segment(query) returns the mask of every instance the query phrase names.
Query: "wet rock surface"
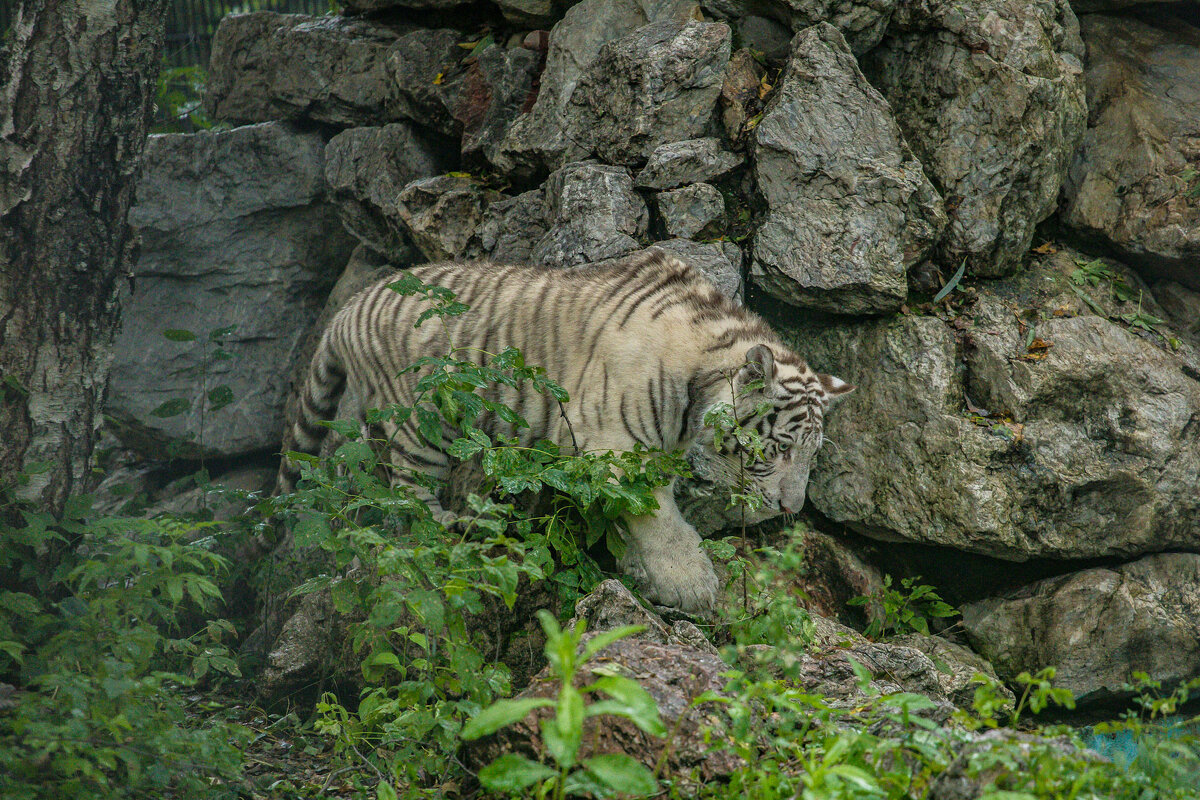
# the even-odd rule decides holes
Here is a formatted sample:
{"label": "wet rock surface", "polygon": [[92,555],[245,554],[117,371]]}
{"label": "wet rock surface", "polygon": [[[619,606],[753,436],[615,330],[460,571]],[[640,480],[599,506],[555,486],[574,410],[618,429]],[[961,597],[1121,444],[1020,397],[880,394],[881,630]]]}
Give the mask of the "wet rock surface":
{"label": "wet rock surface", "polygon": [[[706,0],[705,7],[716,13],[744,21],[754,19],[753,14],[758,13],[768,20],[773,20],[795,32],[820,23],[827,23],[838,29],[858,56],[876,46],[883,37],[893,13],[899,3],[895,0],[765,0],[761,2],[748,2],[744,0]],[[765,33],[766,26],[761,23],[752,23],[748,44],[766,52],[768,47],[763,46],[776,40],[779,34],[772,31],[773,36]]]}
{"label": "wet rock surface", "polygon": [[626,168],[579,161],[565,166],[551,175],[546,182],[544,204],[546,218],[550,221],[549,229],[533,248],[530,255],[533,261],[554,266],[573,266],[621,256],[641,248],[637,237],[646,235],[649,216],[644,201],[633,190],[632,176]]}
{"label": "wet rock surface", "polygon": [[754,168],[758,186],[770,210],[755,234],[751,273],[755,282],[772,294],[793,305],[844,314],[871,314],[897,310],[907,296],[907,270],[927,254],[946,223],[939,196],[913,157],[883,97],[866,81],[841,35],[828,24],[804,30],[793,40],[790,60],[754,134]]}
{"label": "wet rock surface", "polygon": [[[593,682],[600,674],[617,674],[636,679],[655,701],[664,725],[674,733],[665,764],[666,774],[706,781],[731,773],[742,761],[728,750],[713,748],[710,743],[711,729],[719,730],[726,724],[718,703],[707,703],[692,708],[692,701],[705,692],[721,693],[727,680],[721,676],[728,668],[720,658],[702,650],[675,644],[658,644],[643,638],[622,639],[604,648],[582,667],[576,677],[577,688]],[[581,760],[605,753],[626,753],[652,768],[663,753],[663,740],[645,733],[624,717],[602,715],[584,720],[583,744],[578,756]],[[539,721],[554,711],[550,709],[538,709],[492,736],[471,745],[464,752],[468,763],[478,769],[502,753],[513,752],[532,755],[544,749]],[[558,683],[546,670],[538,674],[518,698],[557,696]]]}
{"label": "wet rock surface", "polygon": [[710,181],[724,175],[742,164],[744,158],[725,149],[720,139],[713,137],[702,138],[668,143],[660,146],[651,153],[645,167],[637,174],[635,183],[637,187],[663,190],[675,189],[689,184]]}
{"label": "wet rock surface", "polygon": [[427,261],[464,260],[478,257],[482,251],[477,232],[484,220],[487,207],[502,197],[500,193],[487,188],[471,178],[455,174],[448,174],[418,180],[406,185],[395,201],[395,218],[404,225],[415,246]]}
{"label": "wet rock surface", "polygon": [[1065,0],[1030,3],[1020,0],[935,0],[898,5],[885,41],[864,58],[864,69],[891,104],[906,138],[945,200],[950,223],[940,250],[941,261],[953,270],[965,259],[972,274],[988,276],[1008,274],[1018,267],[1031,245],[1035,226],[1055,210],[1059,189],[1084,132],[1086,117],[1082,70],[1083,48],[1076,18]]}
{"label": "wet rock surface", "polygon": [[1054,685],[1070,689],[1083,702],[1131,696],[1122,686],[1131,682],[1132,671],[1140,671],[1169,687],[1200,673],[1200,553],[1163,553],[1111,567],[1088,569],[1035,583],[1007,596],[987,599],[963,607],[963,624],[973,645],[994,664],[999,674],[1010,680],[1023,670],[1032,673],[1048,665],[1058,668]]}
{"label": "wet rock surface", "polygon": [[1063,221],[1090,239],[1100,239],[1149,276],[1164,277],[1200,290],[1200,159],[1200,29],[1163,13],[1160,28],[1137,19],[1089,14],[1080,21],[1087,50],[1088,125],[1081,149],[1073,161],[1064,189]]}
{"label": "wet rock surface", "polygon": [[393,30],[360,20],[338,17],[318,17],[270,12],[225,16],[214,37],[205,108],[214,119],[233,122],[261,122],[276,119],[308,119],[342,125],[370,125],[393,120],[394,89],[385,68],[385,55],[398,36]]}
{"label": "wet rock surface", "polygon": [[332,138],[325,151],[325,175],[346,231],[376,252],[402,262],[410,253],[404,226],[397,216],[396,199],[403,188],[415,180],[432,177],[444,171],[448,159],[442,151],[411,123],[401,122],[378,127],[351,128]]}
{"label": "wet rock surface", "polygon": [[731,31],[724,23],[690,22],[683,24],[668,21],[647,25],[626,36],[603,45],[593,63],[583,73],[564,110],[567,136],[581,147],[610,163],[634,166],[644,163],[660,145],[704,136],[715,131],[716,108],[730,55]]}
{"label": "wet rock surface", "polygon": [[716,225],[723,221],[725,210],[724,200],[719,191],[709,184],[697,183],[670,191],[660,192],[656,198],[656,205],[663,227],[668,235],[674,238],[699,238],[706,229],[711,232]]}
{"label": "wet rock surface", "polygon": [[[1133,300],[1098,315],[1072,288],[1076,260],[1064,252],[1044,259],[1013,284],[982,290],[972,308],[951,326],[936,317],[909,316],[808,330],[794,338],[795,345],[818,369],[836,369],[859,386],[832,415],[809,484],[809,501],[825,516],[874,538],[923,542],[1019,561],[1035,558],[1130,557],[1167,548],[1200,549],[1200,495],[1194,490],[1200,457],[1200,375],[1190,363],[1186,346],[1175,352],[1165,343],[1168,327],[1155,334],[1130,325],[1120,314],[1135,314]],[[1111,300],[1102,291],[1091,289],[1097,309]],[[1147,289],[1141,307],[1156,314]]]}
{"label": "wet rock surface", "polygon": [[541,74],[537,99],[529,111],[516,119],[493,156],[493,164],[504,172],[523,177],[555,170],[569,161],[586,157],[587,153],[565,135],[564,112],[582,76],[595,60],[606,43],[631,33],[651,22],[674,21],[681,23],[693,18],[699,6],[692,0],[584,0],[570,7],[550,31],[544,69]]}
{"label": "wet rock surface", "polygon": [[[935,706],[920,713],[940,722],[945,722],[956,707],[970,709],[974,694],[973,675],[982,673],[998,680],[987,662],[966,648],[937,637],[914,634],[884,642],[869,641],[850,628],[823,617],[814,617],[818,639],[801,654],[762,645],[751,645],[740,654],[740,664],[777,670],[807,690],[822,695],[835,707],[852,708],[865,704],[871,696],[909,692],[928,698]],[[856,663],[872,675],[867,689],[860,685],[855,670]]]}

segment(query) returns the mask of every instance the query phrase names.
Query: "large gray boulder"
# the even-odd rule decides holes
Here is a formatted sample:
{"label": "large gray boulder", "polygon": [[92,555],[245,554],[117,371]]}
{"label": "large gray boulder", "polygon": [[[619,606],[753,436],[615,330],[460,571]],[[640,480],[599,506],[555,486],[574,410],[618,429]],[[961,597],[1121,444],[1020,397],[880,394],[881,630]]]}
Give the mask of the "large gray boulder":
{"label": "large gray boulder", "polygon": [[394,119],[395,89],[385,66],[385,55],[398,36],[393,30],[361,20],[336,16],[318,17],[270,12],[228,15],[221,22],[214,37],[205,102],[206,111],[216,120],[238,123],[301,118],[342,125],[374,125]]}
{"label": "large gray boulder", "polygon": [[550,227],[530,252],[534,262],[555,266],[573,266],[625,255],[641,248],[639,238],[645,236],[648,224],[648,213],[645,203],[633,189],[632,175],[626,168],[579,161],[567,165],[553,173],[545,183],[544,208]]}
{"label": "large gray boulder", "polygon": [[414,245],[428,261],[451,261],[478,258],[482,253],[479,235],[488,207],[504,197],[500,193],[461,173],[453,173],[417,180],[404,187],[394,202],[394,217],[402,224]]}
{"label": "large gray boulder", "polygon": [[731,32],[727,24],[695,22],[655,22],[603,46],[594,62],[583,73],[565,108],[567,138],[607,162],[632,166],[644,164],[657,147],[666,143],[700,137],[715,131],[717,103],[731,51]]}
{"label": "large gray boulder", "polygon": [[[832,520],[875,538],[936,544],[1011,560],[1134,556],[1170,548],[1200,550],[1200,423],[1200,375],[1186,342],[1173,351],[1167,340],[1177,338],[1170,326],[1153,320],[1165,316],[1133,273],[1113,264],[1105,268],[1128,284],[1126,303],[1115,302],[1109,282],[1082,288],[1069,280],[1079,267],[1068,251],[1043,259],[1017,279],[986,288],[951,324],[934,316],[910,316],[829,326],[796,326],[790,336],[796,348],[817,369],[836,374],[858,386],[827,419],[825,447],[818,453],[807,491],[812,506]],[[1131,323],[1139,320],[1156,329],[1154,333]]]}
{"label": "large gray boulder", "polygon": [[695,18],[699,7],[695,0],[584,0],[572,6],[550,32],[547,52],[536,101],[529,111],[516,119],[501,142],[488,156],[501,172],[526,177],[557,169],[569,161],[582,158],[587,154],[565,136],[563,112],[584,72],[595,60],[604,44],[633,32],[651,22],[668,20],[682,22]]}
{"label": "large gray boulder", "polygon": [[[352,246],[325,195],[323,137],[278,122],[225,131],[150,136],[130,222],[143,240],[132,290],[123,297],[123,327],[116,339],[106,409],[123,440],[147,456],[162,458],[173,454],[231,456],[279,448],[288,377],[298,346],[313,322]],[[196,341],[170,340],[163,335],[166,329],[193,332]],[[225,328],[220,347],[208,339]]]}
{"label": "large gray boulder", "polygon": [[406,231],[397,214],[396,201],[404,187],[415,180],[434,176],[444,171],[448,163],[445,152],[411,123],[402,122],[376,127],[351,128],[333,137],[325,150],[325,177],[346,230],[363,244],[401,264],[410,257],[410,248]]}
{"label": "large gray boulder", "polygon": [[[884,36],[898,0],[704,0],[705,8],[721,16],[740,20],[753,19],[747,12],[753,12],[775,20],[796,32],[820,23],[829,23],[841,32],[855,54],[860,55],[875,47]],[[739,25],[744,44],[765,51],[760,37],[753,36],[765,27],[759,24],[747,31],[745,26]]]}
{"label": "large gray boulder", "polygon": [[[914,634],[886,641],[871,642],[852,629],[827,618],[814,615],[815,640],[800,652],[793,646],[750,645],[739,652],[739,661],[746,667],[755,666],[780,671],[805,690],[822,696],[833,707],[851,709],[869,703],[871,696],[909,692],[923,695],[936,705],[923,713],[943,723],[956,707],[970,709],[974,693],[973,677],[980,673],[999,683],[995,672],[987,662],[968,649],[939,637]],[[867,688],[860,686],[855,666],[864,667],[873,676]],[[1010,703],[1013,698],[1005,689],[1000,691]]]}
{"label": "large gray boulder", "polygon": [[678,620],[669,625],[657,614],[642,604],[620,580],[606,579],[575,605],[575,616],[564,626],[569,628],[580,622],[584,622],[587,631],[594,633],[635,624],[644,628],[636,637],[650,642],[689,647],[718,656],[717,650],[694,623],[684,620]]}
{"label": "large gray boulder", "polygon": [[546,216],[545,191],[540,187],[516,196],[496,201],[489,205],[479,229],[480,245],[488,258],[496,263],[533,263],[533,250],[546,234],[550,226]]}
{"label": "large gray boulder", "polygon": [[1073,163],[1064,190],[1063,221],[1088,238],[1103,240],[1147,274],[1169,278],[1200,290],[1200,148],[1196,144],[1200,139],[1200,29],[1176,18],[1159,28],[1133,18],[1090,15],[1081,20],[1087,51],[1087,87],[1089,122],[1082,148]]}
{"label": "large gray boulder", "polygon": [[1082,73],[1083,48],[1075,16],[1065,0],[931,0],[898,5],[887,38],[864,59],[864,69],[888,99],[910,145],[942,191],[951,222],[940,254],[944,264],[955,270],[965,258],[970,272],[980,275],[1004,275],[1016,269],[1029,249],[1036,225],[1052,213],[1068,167],[1083,135],[1086,119]]}
{"label": "large gray boulder", "polygon": [[1010,680],[1022,671],[1034,672],[1046,666],[1057,667],[1055,686],[1070,689],[1078,701],[1093,702],[1129,696],[1122,688],[1137,670],[1168,686],[1200,676],[1200,555],[1189,553],[1163,553],[1113,567],[1093,568],[1034,583],[1008,596],[985,599],[962,607],[963,625],[974,647],[993,662],[1000,675]]}
{"label": "large gray boulder", "polygon": [[669,236],[676,238],[701,238],[705,235],[711,236],[720,231],[725,215],[725,203],[721,193],[709,183],[697,183],[677,189],[658,193],[656,197],[656,206],[663,228]]}
{"label": "large gray boulder", "polygon": [[656,148],[650,155],[646,165],[637,175],[635,182],[638,187],[665,190],[675,189],[688,184],[710,181],[726,174],[743,163],[742,156],[725,150],[720,140],[714,136],[668,143]]}
{"label": "large gray boulder", "polygon": [[946,223],[940,198],[909,149],[883,97],[867,82],[839,31],[826,23],[802,31],[792,42],[791,57],[754,135],[754,167],[758,185],[769,209],[754,238],[751,278],[774,296],[794,305],[845,314],[874,314],[897,310],[907,297],[907,270],[927,255]]}

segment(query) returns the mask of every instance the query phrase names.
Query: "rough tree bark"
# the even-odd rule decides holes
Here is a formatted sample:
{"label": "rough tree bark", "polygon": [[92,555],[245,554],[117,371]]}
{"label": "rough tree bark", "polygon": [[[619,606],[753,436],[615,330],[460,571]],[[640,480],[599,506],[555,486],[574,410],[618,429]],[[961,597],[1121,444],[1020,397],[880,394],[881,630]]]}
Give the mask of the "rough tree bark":
{"label": "rough tree bark", "polygon": [[37,463],[43,467],[19,493],[60,514],[69,494],[85,490],[110,358],[110,344],[119,320],[118,287],[130,272],[134,238],[126,222],[151,115],[163,43],[166,0],[24,0],[14,23],[0,78],[0,488],[13,485],[21,471]]}

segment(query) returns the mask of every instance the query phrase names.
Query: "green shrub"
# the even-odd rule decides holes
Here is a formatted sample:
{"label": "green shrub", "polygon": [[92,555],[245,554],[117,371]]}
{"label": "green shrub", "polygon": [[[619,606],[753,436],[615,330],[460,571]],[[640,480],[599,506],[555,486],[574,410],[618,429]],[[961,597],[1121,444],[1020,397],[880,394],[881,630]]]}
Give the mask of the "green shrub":
{"label": "green shrub", "polygon": [[885,574],[883,585],[878,592],[869,596],[859,596],[847,601],[848,605],[866,607],[869,622],[863,634],[875,640],[914,632],[929,635],[929,619],[958,616],[958,611],[943,601],[932,586],[918,583],[921,576],[901,579],[903,591],[892,588],[892,577]]}
{"label": "green shrub", "polygon": [[[559,687],[556,700],[535,697],[498,701],[474,716],[462,729],[461,738],[470,742],[521,720],[536,708],[554,707],[555,714],[541,721],[541,734],[554,768],[513,753],[503,754],[480,771],[479,780],[487,790],[507,793],[537,790],[539,797],[562,798],[584,793],[605,797],[621,794],[644,796],[655,794],[659,788],[652,771],[627,754],[598,754],[580,762],[578,755],[583,740],[585,719],[595,716],[614,715],[627,718],[645,732],[660,737],[667,734],[654,700],[635,680],[618,674],[603,675],[591,684],[576,688],[573,682],[579,667],[609,644],[641,631],[640,626],[626,626],[602,632],[584,642],[585,623],[581,621],[572,629],[564,632],[551,614],[542,610],[538,615],[547,638],[545,653]],[[585,699],[600,694],[608,696],[585,704]]]}
{"label": "green shrub", "polygon": [[[194,527],[167,520],[91,519],[85,501],[75,500],[61,521],[45,513],[7,506],[9,520],[21,515],[25,524],[0,527],[0,570],[26,584],[0,594],[0,675],[17,686],[8,709],[0,710],[0,796],[7,798],[112,798],[170,794],[178,795],[233,796],[229,785],[240,773],[240,730],[217,721],[201,724],[189,720],[182,691],[214,673],[237,675],[237,666],[220,642],[233,631],[229,624],[214,618],[190,632],[181,629],[181,615],[189,611],[212,613],[222,599],[215,580],[224,567],[221,558],[187,541],[197,533]],[[50,575],[38,577],[39,555],[51,550],[66,553]]]}

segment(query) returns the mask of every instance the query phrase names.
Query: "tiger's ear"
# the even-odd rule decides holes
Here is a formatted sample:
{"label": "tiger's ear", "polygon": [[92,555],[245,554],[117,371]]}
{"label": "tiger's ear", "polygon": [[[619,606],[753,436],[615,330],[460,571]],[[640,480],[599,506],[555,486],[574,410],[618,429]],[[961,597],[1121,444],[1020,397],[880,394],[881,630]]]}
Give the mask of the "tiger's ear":
{"label": "tiger's ear", "polygon": [[747,351],[744,364],[737,373],[736,386],[740,388],[756,380],[762,380],[764,387],[772,385],[776,375],[776,367],[774,355],[768,346],[761,344],[752,347]]}
{"label": "tiger's ear", "polygon": [[819,374],[818,376],[821,384],[825,392],[826,404],[831,405],[845,395],[853,391],[855,387],[840,379],[834,376],[826,374]]}

